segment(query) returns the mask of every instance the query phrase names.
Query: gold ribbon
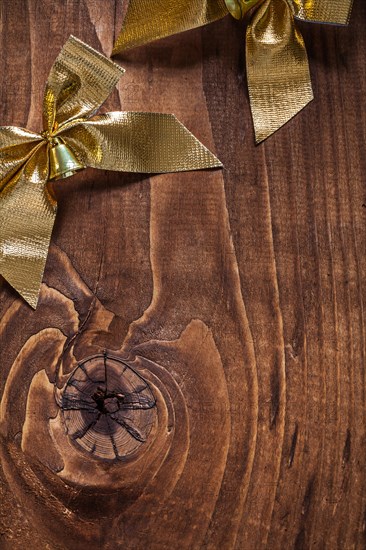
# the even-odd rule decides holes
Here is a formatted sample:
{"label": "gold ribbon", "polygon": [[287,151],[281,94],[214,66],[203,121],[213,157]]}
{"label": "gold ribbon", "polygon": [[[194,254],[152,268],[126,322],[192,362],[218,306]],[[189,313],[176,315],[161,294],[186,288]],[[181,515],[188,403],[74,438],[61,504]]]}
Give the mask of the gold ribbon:
{"label": "gold ribbon", "polygon": [[246,55],[248,88],[257,144],[265,139],[286,123],[313,99],[313,95],[306,51],[303,39],[295,24],[294,18],[310,21],[339,24],[348,24],[353,0],[173,0],[130,0],[128,10],[119,36],[114,47],[113,54],[121,53],[126,50],[166,36],[207,24],[223,17],[229,13],[237,19],[248,18],[246,37]]}
{"label": "gold ribbon", "polygon": [[173,115],[157,113],[114,112],[93,116],[109,95],[125,70],[74,37],[70,37],[53,65],[46,86],[43,109],[44,131],[40,134],[14,127],[0,127],[0,272],[4,277],[32,307],[36,307],[57,208],[55,199],[47,184],[49,180],[68,176],[87,166],[108,170],[151,173],[181,171],[222,166],[219,160],[194,137]]}

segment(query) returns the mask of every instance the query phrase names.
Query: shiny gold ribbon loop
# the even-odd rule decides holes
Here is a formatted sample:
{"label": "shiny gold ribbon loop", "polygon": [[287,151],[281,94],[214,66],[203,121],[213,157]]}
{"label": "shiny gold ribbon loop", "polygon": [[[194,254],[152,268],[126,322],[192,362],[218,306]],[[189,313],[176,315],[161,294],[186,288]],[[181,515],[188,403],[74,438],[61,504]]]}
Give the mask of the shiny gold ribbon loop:
{"label": "shiny gold ribbon loop", "polygon": [[323,23],[331,23],[341,25],[347,25],[350,18],[353,0],[292,0],[295,17],[302,20]]}
{"label": "shiny gold ribbon loop", "polygon": [[120,53],[130,48],[173,34],[207,24],[221,18],[229,13],[237,19],[241,19],[247,15],[249,19],[246,36],[246,54],[248,87],[256,139],[257,143],[265,139],[281,127],[310,102],[313,97],[307,55],[302,37],[295,24],[294,18],[310,21],[325,22],[337,24],[347,24],[350,16],[353,0],[175,0],[174,4],[169,0],[130,0],[126,16],[113,50],[113,54]]}
{"label": "shiny gold ribbon loop", "polygon": [[43,107],[44,130],[38,134],[20,128],[10,127],[0,127],[0,273],[32,307],[36,307],[56,213],[57,205],[47,186],[48,181],[69,176],[88,166],[101,169],[150,173],[179,171],[218,167],[222,166],[219,160],[190,133],[173,115],[158,113],[140,113],[116,112],[93,116],[112,91],[124,71],[117,65],[74,37],[70,37],[53,65],[47,82]]}
{"label": "shiny gold ribbon loop", "polygon": [[229,14],[224,0],[173,0],[132,0],[129,4],[121,32],[114,46],[112,54],[113,55],[164,37],[207,24],[217,20]]}

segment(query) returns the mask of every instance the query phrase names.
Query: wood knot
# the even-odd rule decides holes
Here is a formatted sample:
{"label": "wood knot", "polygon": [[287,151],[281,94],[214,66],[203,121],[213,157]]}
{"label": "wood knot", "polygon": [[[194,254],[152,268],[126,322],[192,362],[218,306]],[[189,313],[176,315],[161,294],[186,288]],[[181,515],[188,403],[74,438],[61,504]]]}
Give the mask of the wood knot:
{"label": "wood knot", "polygon": [[156,419],[156,403],[149,385],[135,370],[122,360],[106,353],[95,355],[80,362],[67,381],[62,395],[61,406],[65,427],[68,435],[73,443],[96,458],[108,460],[122,460],[136,453],[141,446],[146,442]]}

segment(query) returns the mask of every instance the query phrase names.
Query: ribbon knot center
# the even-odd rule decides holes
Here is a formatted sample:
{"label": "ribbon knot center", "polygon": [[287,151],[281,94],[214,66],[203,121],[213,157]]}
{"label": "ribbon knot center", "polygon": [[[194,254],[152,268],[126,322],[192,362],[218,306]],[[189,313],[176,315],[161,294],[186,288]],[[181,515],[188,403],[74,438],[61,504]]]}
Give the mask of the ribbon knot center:
{"label": "ribbon knot center", "polygon": [[248,11],[263,0],[225,0],[225,3],[228,10],[233,17],[238,20],[244,18]]}
{"label": "ribbon knot center", "polygon": [[41,134],[42,137],[46,142],[51,143],[51,142],[53,138],[51,133],[47,130],[48,131],[44,130],[46,131],[42,131]]}

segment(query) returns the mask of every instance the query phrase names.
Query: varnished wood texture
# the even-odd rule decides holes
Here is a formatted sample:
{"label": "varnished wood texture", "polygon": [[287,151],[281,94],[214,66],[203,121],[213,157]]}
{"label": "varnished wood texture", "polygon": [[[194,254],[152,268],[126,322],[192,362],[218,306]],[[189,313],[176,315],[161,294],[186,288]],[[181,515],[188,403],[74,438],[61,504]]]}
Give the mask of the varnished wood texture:
{"label": "varnished wood texture", "polygon": [[[366,3],[356,0],[349,28],[299,23],[308,51],[316,100],[265,143],[255,148],[245,82],[244,34],[242,25],[228,17],[214,24],[137,49],[116,60],[128,71],[105,107],[110,110],[143,110],[172,112],[222,159],[226,169],[149,177],[87,170],[55,185],[59,208],[37,311],[33,312],[3,280],[1,284],[1,546],[4,550],[233,549],[366,549],[366,433],[365,390],[366,112],[365,107]],[[0,123],[40,130],[42,94],[48,71],[70,33],[109,55],[123,15],[121,0],[1,0]],[[72,383],[93,389],[95,414],[113,415],[122,394],[113,381],[106,394],[87,378],[103,368],[104,351],[125,362],[114,375],[152,407],[131,413],[134,442],[122,435],[113,448],[103,443],[105,434],[93,427],[84,447],[79,436],[88,416],[67,409],[71,399],[81,400]],[[82,375],[78,363],[98,354]],[[112,461],[116,449],[122,459]]]}

